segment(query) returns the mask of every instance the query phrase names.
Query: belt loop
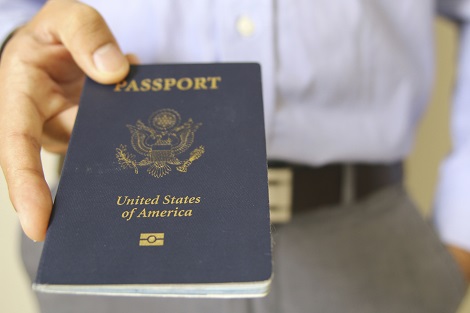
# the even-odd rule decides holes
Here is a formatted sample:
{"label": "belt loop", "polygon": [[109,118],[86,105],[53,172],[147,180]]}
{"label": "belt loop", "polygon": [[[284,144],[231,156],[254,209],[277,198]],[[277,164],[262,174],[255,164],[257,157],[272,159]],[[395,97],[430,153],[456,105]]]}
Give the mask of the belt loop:
{"label": "belt loop", "polygon": [[352,204],[355,200],[356,188],[355,184],[356,178],[355,180],[356,173],[354,164],[346,163],[342,165],[341,187],[341,205],[348,205]]}

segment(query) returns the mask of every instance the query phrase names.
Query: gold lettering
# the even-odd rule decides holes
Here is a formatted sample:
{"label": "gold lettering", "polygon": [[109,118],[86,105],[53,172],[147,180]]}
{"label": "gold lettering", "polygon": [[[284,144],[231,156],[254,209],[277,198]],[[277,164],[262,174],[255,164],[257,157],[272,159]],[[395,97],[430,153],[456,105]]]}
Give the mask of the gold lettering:
{"label": "gold lettering", "polygon": [[164,198],[163,204],[168,204],[171,202],[170,198],[171,200],[171,195],[166,195]]}
{"label": "gold lettering", "polygon": [[139,90],[137,82],[135,80],[131,80],[131,81],[128,85],[124,90],[124,91],[129,92],[129,91],[138,92]]}
{"label": "gold lettering", "polygon": [[204,77],[195,77],[194,80],[194,89],[196,90],[205,89],[205,90],[207,89],[206,82],[206,78]]}
{"label": "gold lettering", "polygon": [[158,204],[160,196],[161,195],[157,195],[156,197],[152,199],[151,204],[156,204],[154,205]]}
{"label": "gold lettering", "polygon": [[210,76],[206,77],[186,77],[176,78],[172,77],[162,78],[145,78],[139,81],[133,80],[128,81],[124,80],[116,84],[113,90],[116,92],[126,91],[124,92],[145,92],[152,91],[156,92],[161,91],[170,91],[175,87],[179,90],[185,91],[190,90],[206,90],[210,89],[213,90],[218,89],[222,80],[222,76]]}
{"label": "gold lettering", "polygon": [[167,211],[166,210],[162,210],[160,213],[160,217],[165,217],[167,213]]}
{"label": "gold lettering", "polygon": [[185,212],[184,210],[184,214],[185,218],[187,216],[192,216],[192,210],[186,210]]}
{"label": "gold lettering", "polygon": [[127,84],[127,80],[126,82],[125,80],[115,85],[114,91],[116,92],[120,92],[121,90],[121,88],[125,87]]}
{"label": "gold lettering", "polygon": [[[116,199],[116,203],[118,206],[131,205],[158,205],[160,202],[161,195],[159,194],[152,198],[143,197],[139,195],[134,198],[132,198],[126,195],[126,196],[119,195]],[[201,196],[176,196],[169,194],[162,197],[163,199],[162,204],[177,204],[196,204],[201,202]],[[180,215],[178,206],[174,210],[168,211],[161,211],[168,216],[182,216]],[[139,217],[147,217],[150,211],[144,208],[139,214]],[[137,208],[133,209],[137,211]],[[180,210],[181,212],[186,210]],[[192,213],[185,213],[190,214],[192,215]]]}
{"label": "gold lettering", "polygon": [[117,203],[117,205],[124,205],[126,200],[128,197],[129,196],[125,196],[124,200],[121,204],[121,201],[120,201],[122,197],[123,196],[118,196]]}
{"label": "gold lettering", "polygon": [[156,210],[158,211],[149,211],[147,215],[147,217],[158,217],[160,212],[161,211]]}
{"label": "gold lettering", "polygon": [[134,213],[137,209],[138,208],[134,208],[130,211],[124,211],[121,216],[124,219],[126,219],[126,221],[129,221],[132,217]]}
{"label": "gold lettering", "polygon": [[137,218],[144,217],[144,218],[147,217],[147,213],[145,207],[137,216]]}
{"label": "gold lettering", "polygon": [[177,200],[173,203],[172,201],[173,204],[183,204],[184,202],[183,203],[184,198],[182,197],[180,197],[175,199]]}
{"label": "gold lettering", "polygon": [[222,80],[220,76],[216,77],[207,77],[207,80],[211,83],[210,88],[211,89],[218,89],[218,87],[217,83],[221,81]]}
{"label": "gold lettering", "polygon": [[168,91],[172,89],[170,88],[176,85],[176,79],[174,78],[165,78],[164,81],[164,86],[163,90]]}
{"label": "gold lettering", "polygon": [[[192,79],[185,77],[180,79],[177,82],[177,88],[180,90],[185,91],[191,89],[193,85],[193,83]],[[185,83],[185,87],[184,85]]]}
{"label": "gold lettering", "polygon": [[141,82],[141,84],[140,91],[144,91],[142,92],[149,91],[151,88],[151,80],[149,79],[143,79]]}
{"label": "gold lettering", "polygon": [[152,81],[152,91],[158,91],[162,90],[162,80],[163,82],[162,78],[157,78]]}

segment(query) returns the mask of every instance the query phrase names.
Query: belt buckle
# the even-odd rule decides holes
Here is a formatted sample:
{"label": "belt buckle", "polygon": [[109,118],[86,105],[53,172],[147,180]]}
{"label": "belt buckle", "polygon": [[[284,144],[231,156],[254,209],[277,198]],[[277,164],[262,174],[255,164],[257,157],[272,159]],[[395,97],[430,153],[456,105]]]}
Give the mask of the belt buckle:
{"label": "belt buckle", "polygon": [[269,193],[270,213],[271,223],[286,223],[290,221],[292,216],[292,190],[293,172],[291,168],[285,167],[287,168],[268,168],[268,185]]}

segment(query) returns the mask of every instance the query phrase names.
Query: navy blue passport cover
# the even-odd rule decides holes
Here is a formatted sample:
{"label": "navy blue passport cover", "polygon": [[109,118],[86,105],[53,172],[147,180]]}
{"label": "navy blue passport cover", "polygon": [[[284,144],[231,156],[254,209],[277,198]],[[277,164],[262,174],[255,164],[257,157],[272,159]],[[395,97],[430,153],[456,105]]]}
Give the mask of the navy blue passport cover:
{"label": "navy blue passport cover", "polygon": [[[178,294],[193,293],[207,295],[212,292],[249,294],[241,286],[270,281],[272,270],[266,158],[260,71],[259,64],[193,64],[132,66],[129,76],[118,85],[101,85],[87,79],[80,103],[79,110],[63,169],[35,285],[36,290],[59,291],[62,285],[67,290],[82,286],[81,292],[89,288],[93,293],[124,286],[125,293],[160,293],[150,289],[160,286],[169,286]],[[178,286],[191,286],[178,292]],[[211,291],[197,291],[208,287]]]}

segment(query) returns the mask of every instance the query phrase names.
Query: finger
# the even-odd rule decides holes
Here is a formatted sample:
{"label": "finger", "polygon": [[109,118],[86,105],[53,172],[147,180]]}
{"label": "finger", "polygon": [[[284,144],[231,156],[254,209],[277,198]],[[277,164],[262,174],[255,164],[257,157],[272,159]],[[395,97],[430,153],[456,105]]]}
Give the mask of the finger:
{"label": "finger", "polygon": [[[34,97],[29,91],[30,85],[20,81],[22,67],[15,63],[13,67],[16,71],[5,71],[6,64],[0,72],[0,165],[3,170],[9,190],[9,196],[25,232],[31,239],[39,241],[44,239],[51,211],[52,203],[51,195],[43,174],[40,156],[40,146],[39,139],[41,134],[44,117],[34,104],[39,101],[48,94],[43,92],[46,88],[40,88]],[[40,78],[35,71],[30,71],[28,77],[33,81]]]}
{"label": "finger", "polygon": [[54,153],[65,154],[72,131],[78,109],[78,106],[74,106],[63,111],[49,120],[44,124],[43,135],[41,139],[41,145],[47,150]]}
{"label": "finger", "polygon": [[[13,130],[6,128],[2,128],[2,135],[0,138],[0,164],[3,170],[8,186],[10,199],[17,213],[24,231],[31,239],[39,241],[44,239],[51,211],[52,201],[49,189],[44,179],[40,157],[40,147],[37,134],[40,132],[39,125],[27,125],[29,122],[23,122],[12,117],[9,122],[4,118],[1,119],[2,124],[6,125],[13,123],[17,124],[17,128]],[[19,111],[24,111],[20,107]],[[26,114],[24,118],[29,118]]]}
{"label": "finger", "polygon": [[[45,180],[39,154],[24,155],[15,162],[16,166],[8,167],[4,171],[5,178],[8,183],[9,196],[14,207],[24,232],[30,238],[35,241],[43,241],[45,237],[51,212],[52,204],[52,200],[50,190]],[[33,149],[34,144],[30,144],[27,139],[22,142],[17,144],[18,148],[25,151],[29,149]]]}
{"label": "finger", "polygon": [[28,26],[38,40],[46,44],[59,42],[63,44],[71,54],[74,60],[83,71],[94,80],[101,83],[108,84],[115,83],[123,79],[127,74],[129,70],[129,63],[124,55],[121,51],[115,39],[101,15],[94,9],[87,5],[74,1],[49,1]]}
{"label": "finger", "polygon": [[136,65],[141,63],[140,60],[136,54],[126,54],[126,57],[130,64]]}

